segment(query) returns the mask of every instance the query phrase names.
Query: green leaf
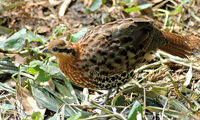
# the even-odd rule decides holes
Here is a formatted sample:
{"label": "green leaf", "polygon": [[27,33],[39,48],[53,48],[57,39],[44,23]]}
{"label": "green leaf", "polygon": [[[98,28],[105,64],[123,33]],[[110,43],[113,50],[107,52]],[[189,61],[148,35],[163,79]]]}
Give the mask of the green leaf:
{"label": "green leaf", "polygon": [[185,106],[182,102],[177,100],[177,99],[172,98],[172,99],[169,100],[169,103],[174,106],[177,110],[182,111],[190,111],[186,108],[188,107],[185,107]]}
{"label": "green leaf", "polygon": [[52,75],[47,74],[44,70],[40,70],[38,73],[37,78],[36,76],[36,80],[41,81],[39,82],[44,82],[50,80],[51,76]]}
{"label": "green leaf", "polygon": [[8,61],[12,58],[8,57],[4,57],[6,58],[0,58],[0,61]]}
{"label": "green leaf", "polygon": [[125,98],[122,94],[121,92],[119,93],[114,97],[112,101],[113,105],[118,106],[123,106],[125,103]]}
{"label": "green leaf", "polygon": [[181,13],[182,6],[179,5],[171,14],[172,15],[173,15],[178,12],[179,13]]}
{"label": "green leaf", "polygon": [[[35,86],[30,87],[32,88],[32,91],[34,99],[36,100],[39,105],[44,107],[52,111],[57,112],[58,109],[60,109],[61,104],[64,104],[60,102],[62,101],[57,100],[61,98],[54,98],[55,96],[54,97],[51,95],[57,94],[58,94],[58,93],[54,91],[55,92],[51,91],[53,93],[49,94],[48,93],[45,89],[40,89]],[[65,108],[65,112],[64,110],[65,116],[71,116],[77,112],[81,111],[79,110],[78,110],[71,106],[67,106],[66,104]],[[65,97],[67,96],[63,96],[61,97]]]}
{"label": "green leaf", "polygon": [[120,95],[117,100],[115,104],[117,106],[124,106],[125,104],[125,99],[124,95]]}
{"label": "green leaf", "polygon": [[157,107],[161,107],[163,106],[159,103],[160,102],[156,100],[152,97],[146,97],[146,106],[153,106]]}
{"label": "green leaf", "polygon": [[41,51],[40,48],[37,47],[35,48],[30,47],[29,50],[34,52],[35,53],[39,53]]}
{"label": "green leaf", "polygon": [[33,89],[31,90],[34,98],[37,102],[38,104],[46,108],[48,108],[48,109],[53,111],[56,112],[60,105],[56,100],[56,99],[43,92],[39,89],[33,86],[31,88]]}
{"label": "green leaf", "polygon": [[33,60],[35,61],[31,61],[29,67],[36,67],[36,66],[44,64],[43,62],[38,60]]}
{"label": "green leaf", "polygon": [[77,97],[75,93],[75,91],[71,84],[69,79],[66,79],[65,75],[63,79],[65,84],[65,85],[69,90],[71,94],[72,95],[74,100],[75,100],[74,103],[76,104],[80,104]]}
{"label": "green leaf", "polygon": [[54,75],[60,72],[60,69],[57,67],[50,64],[46,65],[47,64],[42,63],[42,65],[40,65],[40,69],[44,70],[45,72],[51,74],[49,75]]}
{"label": "green leaf", "polygon": [[5,84],[1,82],[0,83],[0,89],[4,90],[13,94],[16,95],[16,90],[12,88],[6,84]]}
{"label": "green leaf", "polygon": [[54,31],[55,34],[58,35],[62,35],[63,32],[67,30],[67,28],[64,24],[60,24],[59,27],[57,27]]}
{"label": "green leaf", "polygon": [[44,38],[44,37],[34,33],[30,31],[28,31],[25,29],[21,29],[21,30],[15,33],[10,37],[6,40],[2,42],[0,42],[0,49],[2,49],[6,51],[19,51],[23,49],[25,42],[26,38],[30,43],[32,41],[44,43],[43,44],[47,41],[47,38]]}
{"label": "green leaf", "polygon": [[185,1],[181,1],[183,2],[170,14],[173,15],[178,12],[179,13],[181,13],[182,6],[186,3],[191,1],[193,0],[183,0]]}
{"label": "green leaf", "polygon": [[27,39],[30,43],[31,41],[40,42],[44,44],[47,40],[48,39],[42,36],[37,34],[30,31],[27,31],[24,37],[24,39]]}
{"label": "green leaf", "polygon": [[13,30],[3,26],[0,26],[0,33],[5,34],[9,34],[9,33],[13,32]]}
{"label": "green leaf", "polygon": [[102,3],[105,4],[107,3],[107,0],[102,0]]}
{"label": "green leaf", "polygon": [[37,80],[41,82],[48,81],[52,75],[59,74],[61,72],[58,67],[51,63],[45,64],[44,62],[37,60],[30,62],[29,66],[27,65],[22,68],[22,70],[27,72],[33,75],[37,75],[36,77],[36,81]]}
{"label": "green leaf", "polygon": [[[180,115],[181,113],[174,110],[169,109],[165,109],[164,113],[165,111],[165,115],[176,118],[180,118]],[[149,110],[151,112],[159,113],[163,111],[163,108],[161,107],[157,107],[147,106],[145,109]],[[186,116],[186,113],[185,114]]]}
{"label": "green leaf", "polygon": [[23,29],[19,31],[14,34],[6,40],[2,42],[0,42],[0,46],[4,48],[1,48],[6,51],[18,51],[22,50],[25,43],[25,40],[23,36],[26,34],[26,29]]}
{"label": "green leaf", "polygon": [[25,3],[25,1],[24,1],[22,2],[21,2],[9,5],[3,8],[0,8],[0,13],[1,13],[8,10],[12,9]]}
{"label": "green leaf", "polygon": [[26,66],[22,67],[22,71],[25,71],[33,75],[36,75],[40,70],[39,66],[42,65],[43,62],[38,60],[34,60],[36,61],[31,61],[29,64],[29,66]]}
{"label": "green leaf", "polygon": [[66,120],[75,120],[82,119],[88,117],[94,113],[84,112],[80,112],[76,113]]}
{"label": "green leaf", "polygon": [[30,67],[25,71],[28,73],[33,74],[31,75],[36,75],[37,74],[39,69],[38,68],[40,67],[34,68]]}
{"label": "green leaf", "polygon": [[59,72],[60,72],[59,68],[53,64],[51,63],[46,64],[42,61],[36,60],[29,63],[31,64],[27,67],[31,67],[34,68],[38,66],[39,66],[39,69],[36,69],[38,72],[40,68],[41,69],[45,71],[45,72],[50,74],[53,75],[58,73]]}
{"label": "green leaf", "polygon": [[15,109],[15,106],[11,104],[3,104],[1,105],[3,110],[2,113],[5,114],[8,110]]}
{"label": "green leaf", "polygon": [[75,100],[74,99],[72,95],[71,96],[71,91],[63,85],[55,81],[54,82],[55,86],[59,92],[61,94],[63,94],[61,95],[66,97],[62,98],[65,102],[66,100],[66,103],[70,103],[68,104],[74,103]]}
{"label": "green leaf", "polygon": [[157,86],[155,86],[150,90],[153,92],[159,95],[167,96],[166,95],[168,94],[169,88],[168,86],[161,87]]}
{"label": "green leaf", "polygon": [[125,12],[138,12],[139,11],[150,7],[154,5],[150,3],[146,3],[148,4],[142,4],[135,7],[124,9]]}
{"label": "green leaf", "polygon": [[72,35],[71,42],[76,42],[84,35],[88,32],[88,28],[83,28],[83,29],[75,34]]}
{"label": "green leaf", "polygon": [[89,9],[92,11],[94,11],[98,9],[98,7],[99,9],[102,4],[102,0],[94,0],[93,3]]}
{"label": "green leaf", "polygon": [[41,113],[39,112],[34,112],[31,116],[32,119],[35,120],[42,120],[41,115]]}
{"label": "green leaf", "polygon": [[138,110],[139,111],[143,117],[143,112],[141,104],[136,100],[135,102],[134,100],[134,103],[128,116],[127,120],[138,120],[136,119],[137,115]]}
{"label": "green leaf", "polygon": [[[115,99],[112,100],[113,105],[118,106],[124,106],[125,104],[125,99],[124,95],[123,95],[119,93],[120,94],[115,95],[117,96],[113,98]],[[117,112],[120,112],[122,109],[123,108],[117,108]]]}
{"label": "green leaf", "polygon": [[124,9],[124,11],[129,13],[130,12],[137,12],[141,10],[139,7],[134,7],[130,8]]}

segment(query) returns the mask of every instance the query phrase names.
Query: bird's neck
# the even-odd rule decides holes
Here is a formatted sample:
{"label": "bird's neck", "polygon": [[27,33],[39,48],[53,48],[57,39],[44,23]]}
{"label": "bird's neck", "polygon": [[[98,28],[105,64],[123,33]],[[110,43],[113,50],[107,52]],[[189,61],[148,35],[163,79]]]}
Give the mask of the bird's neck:
{"label": "bird's neck", "polygon": [[65,56],[67,57],[63,56],[62,57],[58,57],[57,60],[59,66],[62,65],[64,66],[69,65],[73,65],[73,64],[75,60],[75,58],[73,57]]}
{"label": "bird's neck", "polygon": [[77,63],[79,62],[77,62],[80,56],[79,54],[80,54],[79,50],[79,46],[77,45],[74,50],[75,50],[75,55],[71,54],[69,55],[61,56],[57,57],[58,65],[62,72],[74,82],[76,83],[75,79],[73,75],[76,71],[76,75],[77,73]]}
{"label": "bird's neck", "polygon": [[80,55],[80,45],[77,43],[73,43],[73,47],[75,52],[75,54],[68,54],[56,56],[57,58],[57,60],[60,67],[60,65],[67,66],[74,66],[77,60],[79,59]]}

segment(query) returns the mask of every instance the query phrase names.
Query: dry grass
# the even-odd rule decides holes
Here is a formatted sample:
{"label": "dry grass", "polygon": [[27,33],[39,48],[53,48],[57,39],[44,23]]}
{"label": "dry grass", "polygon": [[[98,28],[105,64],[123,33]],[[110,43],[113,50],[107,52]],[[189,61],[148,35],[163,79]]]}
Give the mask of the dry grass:
{"label": "dry grass", "polygon": [[[65,6],[63,1],[48,1],[44,0],[40,1],[34,0],[30,0],[22,5],[13,9],[2,12],[2,26],[17,31],[23,27],[34,32],[50,39],[59,38],[70,38],[77,32],[86,27],[90,28],[99,24],[117,19],[128,17],[142,17],[144,12],[149,18],[155,20],[155,25],[164,30],[179,33],[188,37],[190,41],[190,45],[193,50],[193,55],[188,57],[188,59],[184,59],[170,55],[161,51],[156,52],[154,59],[149,63],[135,70],[136,75],[129,83],[122,86],[116,94],[112,93],[107,105],[97,104],[102,101],[106,94],[106,91],[91,91],[87,89],[83,89],[71,84],[68,79],[64,78],[60,72],[56,70],[55,59],[47,57],[41,53],[41,49],[45,46],[40,42],[31,41],[30,43],[26,41],[25,49],[18,51],[5,51],[0,49],[0,80],[0,119],[4,120],[11,119],[18,119],[27,118],[35,120],[39,118],[46,119],[57,116],[62,119],[67,118],[75,119],[77,118],[86,120],[99,119],[120,119],[124,120],[128,118],[136,117],[140,118],[142,113],[142,118],[147,120],[154,119],[185,119],[196,120],[200,119],[200,47],[199,34],[200,36],[200,13],[199,8],[200,4],[199,0],[192,0],[184,4],[179,12],[172,14],[175,9],[181,4],[181,0],[152,0],[148,2],[155,4],[153,6],[140,12],[125,13],[123,10],[127,7],[125,3],[118,1],[118,6],[112,6],[113,2],[108,2],[96,10],[90,13],[84,7],[83,2],[79,0],[71,2],[70,6]],[[25,68],[33,68],[37,72],[44,69],[48,71],[55,70],[56,73],[50,74],[51,79],[47,82],[40,82],[36,81],[37,75],[31,74],[25,70]],[[55,34],[54,30],[60,25],[58,24],[64,24],[62,34]],[[5,41],[12,33],[0,35],[0,42]],[[59,16],[59,11],[62,4],[62,9],[66,9],[64,16]],[[85,0],[85,5],[90,5],[91,1]],[[8,3],[5,2],[1,7],[5,7]],[[45,68],[46,66],[54,66],[51,68]],[[12,4],[16,1],[10,1]],[[37,70],[34,64],[38,66]],[[86,7],[90,10],[90,6]]]}

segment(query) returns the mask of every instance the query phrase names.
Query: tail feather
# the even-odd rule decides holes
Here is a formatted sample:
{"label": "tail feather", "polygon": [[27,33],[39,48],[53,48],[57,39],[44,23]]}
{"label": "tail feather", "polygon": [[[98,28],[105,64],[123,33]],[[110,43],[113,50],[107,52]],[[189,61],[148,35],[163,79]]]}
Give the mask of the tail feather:
{"label": "tail feather", "polygon": [[173,33],[167,32],[162,31],[162,33],[167,40],[168,40],[168,44],[165,46],[161,48],[158,48],[173,55],[178,56],[184,58],[185,58],[192,53],[191,50],[191,49],[188,44],[187,42],[189,42],[187,38],[181,35]]}

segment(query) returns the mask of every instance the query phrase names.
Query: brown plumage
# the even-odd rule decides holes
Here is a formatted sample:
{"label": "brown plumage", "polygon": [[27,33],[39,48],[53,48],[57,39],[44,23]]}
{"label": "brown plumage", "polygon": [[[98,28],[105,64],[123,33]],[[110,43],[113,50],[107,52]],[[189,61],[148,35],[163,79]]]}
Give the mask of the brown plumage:
{"label": "brown plumage", "polygon": [[189,42],[186,37],[183,36],[178,34],[167,32],[162,31],[162,33],[164,36],[168,41],[168,45],[164,46],[165,47],[160,47],[160,49],[173,55],[178,56],[184,58],[191,54],[191,50],[190,47],[189,47],[187,42]]}
{"label": "brown plumage", "polygon": [[159,48],[171,54],[176,55],[182,57],[186,57],[190,53],[190,49],[187,44],[187,39],[177,34],[160,31],[160,30],[154,27],[151,21],[140,19],[135,19],[129,18],[127,19],[119,20],[112,22],[100,25],[89,31],[76,43],[67,42],[62,40],[55,40],[49,43],[47,51],[51,54],[57,57],[58,64],[63,73],[68,77],[76,84],[82,87],[86,87],[90,89],[109,89],[114,88],[123,84],[130,80],[134,75],[133,71],[138,65],[144,62],[144,58],[149,52],[154,51]]}

